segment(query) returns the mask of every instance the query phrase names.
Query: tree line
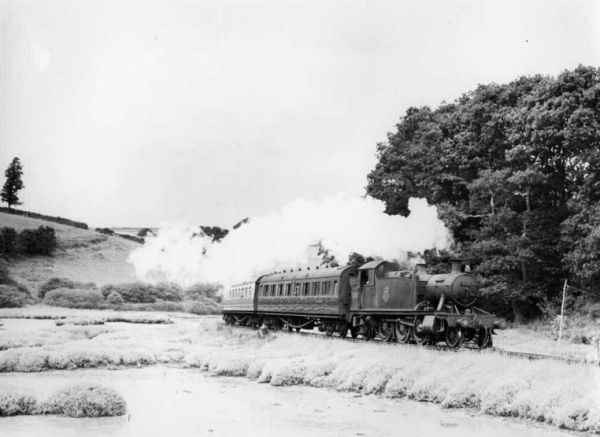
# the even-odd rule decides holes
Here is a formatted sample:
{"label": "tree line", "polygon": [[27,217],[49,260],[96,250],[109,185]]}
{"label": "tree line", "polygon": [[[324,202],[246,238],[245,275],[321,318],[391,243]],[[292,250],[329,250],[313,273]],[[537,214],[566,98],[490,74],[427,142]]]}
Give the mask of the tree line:
{"label": "tree line", "polygon": [[[525,318],[555,311],[560,302],[560,293],[564,279],[580,288],[571,303],[600,299],[600,68],[580,66],[557,77],[540,76],[521,77],[509,83],[481,85],[451,103],[443,103],[433,110],[429,107],[409,108],[383,143],[377,145],[377,165],[368,175],[367,193],[385,202],[387,213],[407,215],[408,197],[425,197],[432,204],[437,205],[440,217],[453,232],[455,240],[453,252],[467,260],[480,279],[486,299],[507,315]],[[432,265],[447,259],[450,253],[428,253],[426,257]]]}

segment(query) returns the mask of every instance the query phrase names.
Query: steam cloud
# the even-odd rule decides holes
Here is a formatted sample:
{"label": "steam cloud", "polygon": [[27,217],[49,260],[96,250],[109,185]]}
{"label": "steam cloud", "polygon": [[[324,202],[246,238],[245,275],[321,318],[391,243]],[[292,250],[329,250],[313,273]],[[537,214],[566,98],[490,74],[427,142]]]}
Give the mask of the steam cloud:
{"label": "steam cloud", "polygon": [[450,232],[438,217],[436,207],[428,205],[425,199],[411,198],[409,202],[410,215],[406,217],[385,215],[383,202],[372,198],[352,197],[340,195],[319,201],[296,200],[278,210],[262,216],[252,217],[249,223],[231,231],[220,243],[212,243],[209,237],[198,237],[199,227],[176,225],[161,228],[158,236],[149,238],[144,246],[130,253],[129,261],[133,263],[137,274],[141,280],[152,282],[166,281],[178,283],[185,286],[198,282],[218,282],[227,285],[255,279],[257,275],[265,272],[299,267],[307,265],[307,248],[320,242],[342,264],[353,251],[368,256],[379,256],[385,259],[403,259],[408,251],[417,252],[432,248],[447,249],[451,242]]}

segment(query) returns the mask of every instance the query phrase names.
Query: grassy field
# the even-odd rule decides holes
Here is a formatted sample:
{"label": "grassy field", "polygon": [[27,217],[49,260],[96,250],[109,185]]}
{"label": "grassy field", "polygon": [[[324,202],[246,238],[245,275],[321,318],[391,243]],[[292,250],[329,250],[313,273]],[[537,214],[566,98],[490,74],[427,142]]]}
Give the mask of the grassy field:
{"label": "grassy field", "polygon": [[59,245],[58,251],[52,256],[22,257],[10,262],[10,271],[12,276],[31,290],[35,291],[42,284],[52,277],[62,277],[81,282],[93,282],[100,286],[111,283],[119,283],[132,282],[137,280],[133,266],[126,262],[130,252],[140,244],[114,236],[110,236],[93,231],[80,229],[47,221],[2,213],[0,213],[0,226],[12,227],[18,230],[43,226],[50,226],[55,229]]}
{"label": "grassy field", "polygon": [[[600,368],[587,365],[572,365],[557,361],[530,361],[502,356],[495,353],[436,351],[416,347],[379,343],[356,342],[287,333],[270,333],[265,336],[254,330],[225,326],[219,317],[204,317],[176,314],[151,316],[166,318],[162,323],[142,323],[149,313],[111,313],[96,311],[38,308],[37,312],[27,309],[2,310],[0,317],[55,317],[46,319],[24,318],[3,318],[0,330],[0,372],[37,372],[49,370],[101,367],[114,368],[163,364],[200,369],[214,375],[240,376],[277,386],[300,384],[368,394],[438,403],[444,408],[468,408],[485,414],[523,418],[575,430],[600,432]],[[110,321],[114,315],[120,315],[120,321]]]}

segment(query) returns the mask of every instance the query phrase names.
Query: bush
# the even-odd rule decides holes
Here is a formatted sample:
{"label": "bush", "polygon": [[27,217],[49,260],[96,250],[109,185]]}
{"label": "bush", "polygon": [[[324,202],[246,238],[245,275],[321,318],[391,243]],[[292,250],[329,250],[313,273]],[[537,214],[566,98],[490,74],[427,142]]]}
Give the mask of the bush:
{"label": "bush", "polygon": [[126,403],[123,397],[112,389],[103,386],[80,384],[60,391],[54,394],[39,407],[42,414],[60,414],[72,417],[89,417],[116,416],[125,414],[126,408]]}
{"label": "bush", "polygon": [[12,308],[23,307],[27,303],[29,295],[18,288],[18,287],[10,285],[0,285],[0,308]]}
{"label": "bush", "polygon": [[76,288],[72,289],[68,288],[57,288],[46,293],[43,302],[48,305],[71,308],[94,309],[99,309],[103,308],[104,299],[102,294],[100,291],[91,289],[80,289]]}
{"label": "bush", "polygon": [[124,239],[136,242],[137,243],[144,244],[145,242],[144,238],[139,237],[131,235],[125,234],[116,233],[115,235],[116,235]]}
{"label": "bush", "polygon": [[111,304],[114,305],[122,305],[124,301],[120,293],[113,291],[107,296],[106,301]]}
{"label": "bush", "polygon": [[93,283],[83,283],[64,278],[57,277],[53,277],[40,286],[38,293],[40,298],[44,298],[47,293],[52,290],[62,288],[72,289],[76,288],[81,289],[95,289],[96,285]]}
{"label": "bush", "polygon": [[185,308],[183,304],[179,302],[158,301],[151,303],[142,303],[124,304],[123,309],[133,311],[153,311],[176,312],[184,312]]}
{"label": "bush", "polygon": [[593,318],[600,318],[600,303],[595,303],[591,305],[587,308],[587,310],[588,314]]}
{"label": "bush", "polygon": [[148,236],[153,236],[155,235],[151,228],[142,228],[137,234],[138,237],[144,238]]}
{"label": "bush", "polygon": [[201,297],[207,297],[216,301],[220,303],[221,297],[219,293],[221,289],[221,285],[216,283],[198,283],[184,289],[183,294],[187,300],[197,300]]}
{"label": "bush", "polygon": [[18,252],[31,255],[51,255],[58,245],[54,228],[46,226],[41,226],[36,229],[24,229],[18,234],[17,242]]}
{"label": "bush", "polygon": [[109,228],[96,228],[95,231],[101,233],[108,235],[112,235],[116,233],[111,229]]}
{"label": "bush", "polygon": [[152,285],[139,282],[134,283],[130,283],[115,285],[109,285],[102,287],[102,294],[106,297],[113,292],[118,292],[123,298],[124,302],[131,303],[153,303],[159,301],[181,302],[182,298],[182,289],[176,285],[170,284],[164,284]]}
{"label": "bush", "polygon": [[17,232],[14,228],[6,227],[2,227],[0,230],[0,254],[9,255],[16,253],[17,249]]}
{"label": "bush", "polygon": [[10,275],[8,271],[8,269],[5,263],[0,259],[0,284],[13,285],[15,284],[15,282]]}
{"label": "bush", "polygon": [[187,308],[187,312],[195,314],[200,315],[221,314],[222,310],[218,303],[213,300],[209,298],[203,297],[199,297],[199,299],[191,303]]}

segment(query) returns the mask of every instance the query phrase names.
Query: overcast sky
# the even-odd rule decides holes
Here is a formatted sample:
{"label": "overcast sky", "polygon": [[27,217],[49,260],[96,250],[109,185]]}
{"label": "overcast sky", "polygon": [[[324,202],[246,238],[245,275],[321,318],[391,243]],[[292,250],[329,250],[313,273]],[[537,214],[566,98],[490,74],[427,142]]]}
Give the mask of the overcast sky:
{"label": "overcast sky", "polygon": [[0,2],[0,170],[18,155],[24,166],[24,209],[86,221],[94,226],[132,225],[141,226],[177,221],[228,226],[245,217],[272,210],[297,197],[320,199],[335,193],[364,194],[366,175],[375,165],[375,148],[408,107],[451,101],[480,83],[507,82],[522,74],[556,74],[579,65],[600,65],[600,1],[448,1],[274,1],[30,0]]}

